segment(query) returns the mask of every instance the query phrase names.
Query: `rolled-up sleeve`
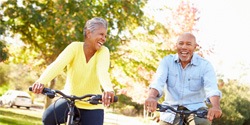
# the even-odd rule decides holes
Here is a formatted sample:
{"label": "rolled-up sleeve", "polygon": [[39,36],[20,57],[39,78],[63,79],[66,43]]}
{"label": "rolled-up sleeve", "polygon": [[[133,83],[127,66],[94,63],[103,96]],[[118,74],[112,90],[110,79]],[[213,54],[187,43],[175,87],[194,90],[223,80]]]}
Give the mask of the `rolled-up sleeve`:
{"label": "rolled-up sleeve", "polygon": [[209,99],[210,97],[215,96],[220,96],[218,97],[222,98],[222,94],[220,90],[219,91],[216,77],[216,74],[213,67],[210,63],[207,63],[205,67],[204,74],[204,87],[206,94],[206,101],[209,102],[210,102]]}
{"label": "rolled-up sleeve", "polygon": [[166,84],[167,77],[168,72],[167,57],[164,57],[161,61],[159,65],[155,74],[154,73],[154,78],[152,83],[150,84],[149,88],[153,88],[157,90],[159,93],[158,97],[161,97],[163,94],[163,89]]}

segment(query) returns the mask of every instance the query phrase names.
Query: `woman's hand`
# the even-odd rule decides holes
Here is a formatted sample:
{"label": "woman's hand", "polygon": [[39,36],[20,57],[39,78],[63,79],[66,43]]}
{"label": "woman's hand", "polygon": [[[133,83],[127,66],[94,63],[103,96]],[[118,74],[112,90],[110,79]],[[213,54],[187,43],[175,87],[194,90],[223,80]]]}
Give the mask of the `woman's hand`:
{"label": "woman's hand", "polygon": [[32,91],[37,94],[43,93],[42,92],[44,88],[44,84],[38,83],[37,82],[33,84],[32,87]]}
{"label": "woman's hand", "polygon": [[102,103],[105,104],[103,105],[107,107],[110,106],[111,103],[114,102],[114,94],[115,96],[114,92],[108,91],[110,92],[104,92],[102,96]]}

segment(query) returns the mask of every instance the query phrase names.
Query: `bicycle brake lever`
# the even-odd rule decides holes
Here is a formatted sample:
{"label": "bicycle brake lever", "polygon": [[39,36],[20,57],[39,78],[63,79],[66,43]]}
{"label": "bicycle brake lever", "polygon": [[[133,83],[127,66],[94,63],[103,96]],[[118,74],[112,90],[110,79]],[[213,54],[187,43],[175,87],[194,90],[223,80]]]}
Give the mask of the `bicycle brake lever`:
{"label": "bicycle brake lever", "polygon": [[198,110],[196,114],[197,114],[197,117],[203,118],[207,118],[207,113],[209,112],[205,109],[200,109],[202,110]]}
{"label": "bicycle brake lever", "polygon": [[158,110],[157,111],[161,112],[165,112],[167,110],[166,106],[158,104],[157,105]]}
{"label": "bicycle brake lever", "polygon": [[52,90],[48,88],[44,88],[42,92],[42,94],[46,95],[47,96],[51,99],[55,97],[55,92]]}
{"label": "bicycle brake lever", "polygon": [[102,95],[96,95],[91,97],[90,98],[88,101],[90,104],[94,104],[95,105],[100,104],[102,103],[98,101],[102,100]]}
{"label": "bicycle brake lever", "polygon": [[44,95],[48,96],[51,100],[52,99],[56,96],[54,95],[56,94],[52,93],[46,92],[48,93],[44,93]]}

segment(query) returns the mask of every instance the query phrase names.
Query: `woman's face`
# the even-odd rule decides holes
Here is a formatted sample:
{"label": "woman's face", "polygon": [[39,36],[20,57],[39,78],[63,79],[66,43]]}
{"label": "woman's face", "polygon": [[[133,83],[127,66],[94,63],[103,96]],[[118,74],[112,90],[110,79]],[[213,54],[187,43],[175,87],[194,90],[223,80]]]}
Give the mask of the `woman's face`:
{"label": "woman's face", "polygon": [[194,37],[190,36],[192,35],[186,34],[181,36],[180,36],[176,44],[177,52],[179,57],[182,62],[190,62],[197,45],[195,41]]}
{"label": "woman's face", "polygon": [[88,37],[91,43],[92,48],[96,50],[99,50],[104,43],[106,42],[107,32],[106,28],[102,27],[104,26],[100,26],[96,28],[93,32],[89,32],[89,33]]}

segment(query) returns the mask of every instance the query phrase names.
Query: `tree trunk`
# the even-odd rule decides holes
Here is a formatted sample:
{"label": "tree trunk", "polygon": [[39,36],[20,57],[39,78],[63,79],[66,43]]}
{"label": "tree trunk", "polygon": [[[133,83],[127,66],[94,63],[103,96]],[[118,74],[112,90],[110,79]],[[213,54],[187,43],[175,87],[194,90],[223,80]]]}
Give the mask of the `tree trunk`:
{"label": "tree trunk", "polygon": [[[46,96],[45,98],[44,109],[43,107],[44,110],[48,108],[48,106],[52,103],[52,99],[50,99],[50,98]],[[55,85],[56,81],[56,78],[54,79],[49,83],[48,88],[52,88],[53,89]]]}

